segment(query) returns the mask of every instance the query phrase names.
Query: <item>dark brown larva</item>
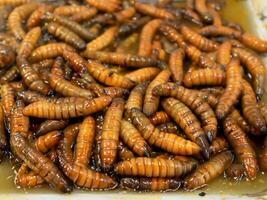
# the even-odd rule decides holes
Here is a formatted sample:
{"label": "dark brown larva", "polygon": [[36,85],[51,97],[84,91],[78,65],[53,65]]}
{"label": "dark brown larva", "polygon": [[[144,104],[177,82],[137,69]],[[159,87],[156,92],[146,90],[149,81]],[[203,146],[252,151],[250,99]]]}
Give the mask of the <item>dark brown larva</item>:
{"label": "dark brown larva", "polygon": [[26,91],[21,91],[16,93],[17,97],[20,99],[22,99],[25,104],[29,104],[37,101],[43,100],[47,100],[50,98],[48,97],[47,97],[37,92],[32,91],[28,90]]}
{"label": "dark brown larva", "polygon": [[12,64],[15,60],[15,52],[8,46],[1,44],[0,45],[0,69],[7,67]]}
{"label": "dark brown larva", "polygon": [[242,179],[245,175],[245,170],[243,166],[244,165],[234,163],[232,164],[231,164],[227,170],[225,172],[227,176],[228,177],[238,181],[242,180]]}
{"label": "dark brown larva", "polygon": [[174,179],[154,178],[122,178],[120,182],[121,187],[128,190],[128,189],[136,191],[158,191],[162,192],[167,191],[175,191],[179,189],[181,185],[181,181],[178,179]]}
{"label": "dark brown larva", "polygon": [[133,152],[126,147],[122,142],[120,142],[118,148],[118,158],[120,161],[127,160],[131,159],[132,158],[136,157]]}
{"label": "dark brown larva", "polygon": [[180,101],[173,98],[168,98],[163,100],[161,104],[166,112],[170,117],[174,119],[174,120],[181,128],[190,139],[199,145],[202,151],[203,155],[207,160],[209,157],[209,153],[208,148],[209,150],[209,145],[208,141],[199,121],[198,120],[187,106]]}
{"label": "dark brown larva", "polygon": [[27,116],[31,116],[40,118],[53,119],[67,119],[75,117],[84,116],[97,112],[103,109],[110,104],[112,98],[108,96],[102,96],[104,97],[100,97],[93,99],[89,100],[87,99],[75,97],[57,99],[56,101],[48,100],[43,100],[32,103],[23,109],[23,114]]}
{"label": "dark brown larva", "polygon": [[231,146],[233,147],[235,154],[240,163],[245,167],[246,174],[248,178],[252,180],[255,179],[258,171],[258,166],[256,156],[256,154],[249,141],[249,140],[246,135],[233,119],[229,117],[227,117],[224,122],[224,133]]}
{"label": "dark brown larva", "polygon": [[153,90],[153,94],[162,96],[173,97],[181,101],[182,102],[192,110],[200,119],[201,120],[203,129],[209,141],[211,141],[215,138],[216,138],[217,131],[217,127],[218,123],[214,113],[212,109],[206,101],[199,97],[198,96],[197,94],[192,91],[181,86],[176,85],[173,83],[166,83],[155,87]]}
{"label": "dark brown larva", "polygon": [[132,121],[132,122],[135,126],[140,132],[145,140],[147,141],[149,145],[153,145],[165,150],[166,151],[173,154],[180,155],[193,155],[199,153],[200,149],[198,145],[190,141],[178,136],[177,135],[164,132],[160,132],[160,130],[154,127],[154,126],[146,116],[139,110],[135,108],[132,108],[130,113],[130,117]]}
{"label": "dark brown larva", "polygon": [[186,190],[193,190],[198,189],[205,186],[208,182],[216,178],[222,174],[230,165],[232,162],[234,157],[232,153],[230,151],[226,151],[221,153],[220,153],[215,156],[208,161],[199,166],[192,174],[187,177],[186,177],[184,186]]}
{"label": "dark brown larva", "polygon": [[126,176],[138,176],[145,177],[166,178],[177,177],[188,173],[193,170],[196,166],[195,163],[176,161],[178,160],[170,160],[153,158],[139,157],[137,158],[133,158],[129,160],[118,162],[115,166],[115,173]]}
{"label": "dark brown larva", "polygon": [[216,137],[212,142],[210,146],[209,151],[211,155],[215,155],[223,151],[228,149],[229,147],[228,143],[225,138],[224,138],[220,136],[218,137]]}
{"label": "dark brown larva", "polygon": [[260,153],[259,160],[259,165],[261,170],[265,172],[267,171],[267,164],[266,166],[267,162],[267,140],[265,136],[263,147]]}

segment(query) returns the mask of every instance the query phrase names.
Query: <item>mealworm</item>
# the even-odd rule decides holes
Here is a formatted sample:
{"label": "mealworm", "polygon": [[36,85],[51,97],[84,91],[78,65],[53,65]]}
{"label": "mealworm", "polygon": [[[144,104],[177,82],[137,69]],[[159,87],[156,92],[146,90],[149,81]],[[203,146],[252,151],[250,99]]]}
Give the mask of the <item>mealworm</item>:
{"label": "mealworm", "polygon": [[210,107],[208,103],[207,103],[195,93],[190,90],[185,88],[181,86],[176,85],[173,83],[165,83],[167,84],[162,84],[158,86],[157,86],[153,89],[153,93],[154,95],[167,96],[175,98],[179,100],[191,109],[199,118],[201,120],[203,129],[209,141],[211,141],[216,137],[217,131],[217,127],[218,123],[215,115],[211,107]]}
{"label": "mealworm", "polygon": [[220,136],[215,138],[214,139],[211,144],[209,150],[210,154],[212,155],[216,155],[221,152],[227,150],[229,147],[228,143],[225,138],[224,138]]}
{"label": "mealworm", "polygon": [[162,21],[163,20],[158,19],[154,19],[147,23],[143,28],[140,35],[139,46],[138,55],[141,56],[150,56],[152,49],[152,41],[155,34],[158,28],[159,28]]}
{"label": "mealworm", "polygon": [[251,126],[252,126],[258,130],[263,133],[265,133],[267,130],[266,124],[263,116],[257,104],[257,102],[254,91],[253,90],[249,83],[245,80],[243,78],[242,83],[242,95],[241,100],[242,108],[242,112],[245,118]]}
{"label": "mealworm", "polygon": [[232,38],[232,37],[237,38],[241,35],[241,33],[229,27],[223,26],[219,26],[209,25],[211,26],[206,26],[198,30],[198,33],[202,35],[202,36],[211,37],[226,36]]}
{"label": "mealworm", "polygon": [[128,190],[129,189],[136,191],[158,191],[162,192],[169,191],[174,191],[178,190],[181,186],[181,181],[178,179],[173,179],[155,178],[122,178],[120,181],[120,183],[121,187]]}
{"label": "mealworm", "polygon": [[50,98],[49,97],[45,97],[45,96],[39,93],[32,91],[29,90],[25,91],[16,92],[18,93],[16,94],[19,99],[22,99],[25,104],[29,104],[34,102],[42,100],[46,100]]}
{"label": "mealworm", "polygon": [[180,27],[181,34],[182,34],[184,39],[198,48],[203,51],[214,51],[218,49],[218,44],[215,42],[204,37],[200,35],[196,32],[190,28],[184,25]]}
{"label": "mealworm", "polygon": [[4,122],[5,116],[4,110],[1,102],[0,104],[0,149],[5,149],[7,145],[7,141],[6,137],[5,128]]}
{"label": "mealworm", "polygon": [[213,18],[211,14],[209,12],[206,2],[206,0],[199,0],[195,1],[195,9],[199,14],[202,18],[204,22],[208,24],[212,23],[214,19]]}
{"label": "mealworm", "polygon": [[[132,158],[129,160],[122,161],[117,163],[114,170],[116,174],[127,176],[140,176],[144,177],[165,178],[178,177],[182,175],[186,174],[191,171],[196,167],[195,163],[176,161],[178,160],[171,160],[163,159],[140,157],[136,158]],[[165,170],[162,169],[164,168]]]}
{"label": "mealworm", "polygon": [[31,54],[33,50],[34,49],[37,42],[41,35],[41,29],[40,27],[36,27],[34,28],[33,28],[27,33],[23,39],[23,40],[17,53],[20,57],[28,58]]}
{"label": "mealworm", "polygon": [[1,101],[5,116],[5,123],[7,124],[7,128],[9,131],[10,127],[10,120],[11,112],[13,108],[15,105],[15,97],[14,90],[9,84],[5,84],[1,86]]}
{"label": "mealworm", "polygon": [[74,160],[74,164],[79,165],[77,166],[82,166],[86,167],[88,165],[89,159],[91,156],[92,151],[93,147],[94,138],[95,134],[95,121],[92,117],[88,116],[83,121],[80,126],[80,130],[77,137],[76,142]]}
{"label": "mealworm", "polygon": [[51,131],[42,136],[38,137],[38,138],[35,143],[35,148],[39,151],[43,153],[45,153],[49,151],[50,149],[58,144],[62,137],[62,133],[59,131]]}
{"label": "mealworm", "polygon": [[22,22],[27,18],[28,18],[33,11],[37,9],[39,5],[36,3],[29,3],[25,4],[15,8],[10,14],[8,18],[7,24],[9,29],[16,39],[21,40],[24,38],[26,33],[25,32],[22,26]]}
{"label": "mealworm", "polygon": [[14,151],[31,169],[42,177],[49,185],[58,190],[62,192],[71,192],[72,189],[68,181],[57,167],[49,159],[29,145],[26,140],[19,132],[16,132],[11,134],[11,138],[10,140],[11,146]]}
{"label": "mealworm", "polygon": [[0,44],[0,68],[4,68],[12,64],[15,60],[15,52],[8,46]]}
{"label": "mealworm", "polygon": [[185,181],[184,186],[186,190],[193,190],[198,189],[205,186],[207,183],[221,175],[230,165],[233,161],[234,156],[233,155],[230,151],[227,151],[220,153],[198,167],[193,173],[186,177]]}
{"label": "mealworm", "polygon": [[161,61],[148,57],[121,53],[111,52],[97,51],[91,52],[93,51],[88,51],[84,52],[83,56],[90,59],[97,60],[100,62],[117,65],[128,67],[140,67],[140,68],[144,67],[148,67],[152,66],[159,67],[162,65]]}
{"label": "mealworm", "polygon": [[6,5],[10,5],[15,7],[23,4],[29,3],[33,0],[2,0],[0,3],[1,6]]}
{"label": "mealworm", "polygon": [[116,73],[112,72],[110,69],[106,68],[102,65],[94,61],[90,60],[89,59],[87,66],[88,71],[95,79],[104,84],[110,86],[119,87],[128,89],[133,87],[134,86],[134,82],[128,78]]}
{"label": "mealworm", "polygon": [[258,38],[253,35],[249,33],[245,33],[240,36],[242,37],[237,38],[238,40],[248,47],[254,50],[255,51],[262,53],[263,53],[267,52],[267,42]]}
{"label": "mealworm", "polygon": [[221,96],[220,95],[219,101],[216,108],[216,115],[219,119],[223,119],[229,112],[231,107],[237,102],[242,90],[242,73],[239,60],[235,59],[233,59],[229,64],[227,67],[226,72],[226,88]]}
{"label": "mealworm", "polygon": [[32,62],[36,62],[41,61],[47,59],[53,58],[58,56],[62,56],[63,50],[74,51],[74,49],[70,46],[64,43],[51,43],[39,47],[34,50],[29,58],[30,61]]}
{"label": "mealworm", "polygon": [[106,175],[96,172],[92,171],[92,170],[82,166],[76,165],[70,162],[69,161],[68,156],[64,150],[65,149],[69,149],[66,151],[71,151],[71,146],[69,145],[67,146],[62,140],[59,145],[58,156],[59,154],[59,162],[66,176],[68,176],[74,183],[80,187],[84,188],[93,189],[104,189],[106,190],[116,188],[117,184],[113,179]]}
{"label": "mealworm", "polygon": [[113,98],[122,97],[123,97],[128,94],[129,94],[129,91],[126,89],[118,87],[105,87],[104,89],[105,95],[110,96]]}
{"label": "mealworm", "polygon": [[136,128],[129,122],[125,120],[122,120],[121,122],[121,126],[120,137],[125,144],[135,153],[139,156],[145,156],[150,157],[151,152],[150,152],[151,150],[149,146]]}
{"label": "mealworm", "polygon": [[105,48],[106,47],[111,44],[117,34],[118,28],[117,26],[113,26],[109,28],[102,34],[95,39],[90,42],[86,45],[86,49],[85,52],[88,52],[101,50]]}
{"label": "mealworm", "polygon": [[151,20],[151,18],[147,16],[143,17],[142,17],[139,19],[130,21],[123,24],[118,28],[118,35],[121,36],[122,36],[132,33],[147,23]]}
{"label": "mealworm", "polygon": [[23,102],[19,100],[16,101],[16,106],[13,107],[12,112],[10,115],[10,132],[13,133],[20,133],[23,137],[27,138],[29,135],[29,130],[30,122],[29,117],[23,115],[23,111],[24,107],[25,107]]}
{"label": "mealworm", "polygon": [[57,15],[67,16],[71,16],[78,13],[85,11],[87,11],[89,8],[87,6],[77,5],[61,5],[63,6],[59,6],[55,8],[53,13]]}
{"label": "mealworm", "polygon": [[185,54],[184,56],[184,51],[182,49],[178,49],[171,53],[169,60],[169,68],[171,72],[171,76],[173,81],[178,83],[179,85],[182,82],[183,78],[183,61]]}
{"label": "mealworm", "polygon": [[149,83],[148,81],[144,81],[144,82],[139,84],[132,89],[129,96],[125,106],[126,112],[125,114],[127,118],[132,108],[136,108],[140,110],[142,110],[143,104],[143,100],[145,93],[147,87]]}
{"label": "mealworm", "polygon": [[42,122],[39,127],[35,134],[35,136],[40,136],[45,134],[46,133],[57,130],[61,130],[62,129],[66,126],[67,126],[68,122],[67,120],[47,120],[43,122]]}
{"label": "mealworm", "polygon": [[46,12],[50,12],[53,11],[54,8],[50,5],[44,5],[42,4],[41,6],[34,11],[32,13],[29,17],[27,21],[27,28],[30,29],[37,26],[41,23],[43,17]]}
{"label": "mealworm", "polygon": [[226,41],[224,42],[223,42],[221,46],[218,49],[216,55],[216,59],[217,63],[226,67],[230,62],[231,61],[231,57],[232,43],[230,41]]}
{"label": "mealworm", "polygon": [[263,147],[259,156],[259,165],[261,170],[265,172],[267,171],[267,167],[266,162],[267,164],[266,160],[267,162],[267,147],[266,149],[267,145],[267,140],[265,136]]}
{"label": "mealworm", "polygon": [[153,79],[153,81],[148,85],[144,98],[143,112],[148,116],[152,115],[158,109],[159,103],[159,97],[153,95],[152,91],[156,86],[161,84],[167,82],[170,76],[171,75],[169,70],[167,69],[163,70]]}
{"label": "mealworm", "polygon": [[174,119],[174,121],[178,124],[188,137],[191,140],[197,143],[201,148],[204,157],[208,159],[209,158],[209,154],[208,150],[209,146],[206,136],[203,130],[199,121],[187,106],[178,100],[177,100],[173,98],[167,98],[169,99],[164,99],[161,104],[166,112],[170,117]]}
{"label": "mealworm", "polygon": [[89,9],[85,9],[72,15],[70,18],[72,20],[76,22],[82,22],[90,20],[90,19],[96,15],[98,11],[97,10],[96,8],[87,8]]}
{"label": "mealworm", "polygon": [[244,64],[248,71],[251,75],[253,80],[253,87],[255,92],[258,97],[261,97],[264,93],[265,72],[265,68],[261,61],[255,54],[251,53],[247,50],[239,48],[233,48],[233,53],[237,55],[240,60],[242,64]]}
{"label": "mealworm", "polygon": [[48,21],[50,21],[55,22],[67,28],[78,35],[80,37],[83,39],[88,41],[93,39],[97,36],[90,32],[85,28],[78,23],[76,22],[61,16],[55,15],[54,15],[51,13],[47,12],[45,15],[45,19]]}
{"label": "mealworm", "polygon": [[127,148],[122,142],[120,142],[118,148],[118,157],[120,161],[127,160],[128,160],[135,157],[134,153]]}
{"label": "mealworm", "polygon": [[104,121],[103,126],[102,133],[100,141],[100,154],[101,166],[104,171],[110,170],[115,162],[117,156],[117,152],[119,141],[119,136],[121,129],[121,122],[124,109],[124,100],[120,98],[115,98],[117,99],[114,99],[107,111],[104,117]]}
{"label": "mealworm", "polygon": [[5,73],[5,74],[2,75],[0,79],[0,83],[3,84],[7,83],[14,80],[15,79],[19,76],[19,70],[17,66],[12,66],[12,67],[8,69]]}
{"label": "mealworm", "polygon": [[106,12],[112,13],[116,11],[120,10],[120,5],[118,3],[110,1],[104,0],[86,0],[87,3],[92,6],[98,9],[99,10]]}
{"label": "mealworm", "polygon": [[251,128],[250,126],[241,114],[237,109],[231,109],[231,111],[228,116],[235,120],[235,121],[244,132],[249,133],[251,132]]}
{"label": "mealworm", "polygon": [[231,164],[225,172],[228,178],[229,177],[233,179],[238,181],[242,180],[242,179],[244,175],[245,170],[243,166],[244,165],[238,164],[232,163],[234,164]]}
{"label": "mealworm", "polygon": [[47,24],[47,29],[49,33],[50,33],[61,40],[80,50],[82,50],[84,49],[86,45],[84,41],[75,33],[71,30],[67,28],[64,27],[64,26],[54,22],[51,22]]}
{"label": "mealworm", "polygon": [[201,86],[221,86],[225,84],[226,79],[226,75],[224,71],[220,69],[214,69],[206,68],[204,69],[197,69],[190,72],[186,73],[184,77],[183,82],[186,87]]}
{"label": "mealworm", "polygon": [[224,122],[224,134],[226,137],[228,141],[234,150],[236,156],[239,161],[245,168],[246,174],[248,178],[252,180],[255,179],[258,171],[258,166],[256,156],[256,154],[250,143],[248,138],[241,128],[237,125],[235,121],[229,117],[227,117]]}
{"label": "mealworm", "polygon": [[155,67],[145,67],[147,68],[143,68],[135,70],[126,74],[125,77],[138,84],[139,84],[145,81],[149,81],[152,80],[160,73],[160,69]]}
{"label": "mealworm", "polygon": [[145,140],[147,141],[149,145],[153,146],[154,145],[164,150],[173,154],[184,155],[192,155],[198,153],[199,153],[200,150],[199,146],[192,142],[188,140],[186,140],[174,134],[170,134],[165,132],[160,132],[159,129],[155,128],[154,126],[146,116],[140,111],[136,108],[132,108],[130,113],[130,117],[132,121],[132,122],[140,132]]}
{"label": "mealworm", "polygon": [[181,9],[180,12],[182,15],[183,19],[187,20],[197,25],[202,26],[203,26],[203,23],[201,18],[198,13],[196,13],[193,9],[187,8],[183,9]]}
{"label": "mealworm", "polygon": [[174,16],[169,12],[166,10],[162,8],[155,7],[154,5],[142,3],[136,2],[134,5],[137,11],[145,15],[152,16],[152,17],[165,19],[174,20]]}
{"label": "mealworm", "polygon": [[29,116],[41,118],[54,119],[67,119],[75,117],[84,116],[100,111],[106,107],[107,106],[108,106],[111,101],[111,97],[107,96],[104,96],[96,98],[90,100],[82,98],[77,97],[63,98],[58,99],[55,101],[43,100],[35,102],[31,104],[30,104],[24,108],[23,113],[24,115]]}
{"label": "mealworm", "polygon": [[30,188],[35,187],[44,183],[44,182],[43,178],[36,174],[31,172],[29,173],[27,173],[28,168],[27,164],[23,163],[19,169],[16,175],[15,179],[15,183],[17,186]]}
{"label": "mealworm", "polygon": [[24,83],[29,87],[29,89],[37,91],[44,95],[48,94],[50,90],[49,86],[42,81],[39,76],[30,66],[30,65],[27,60],[23,57],[19,57],[17,60],[18,67]]}
{"label": "mealworm", "polygon": [[170,119],[166,112],[162,111],[157,111],[159,112],[156,112],[152,115],[149,117],[149,119],[153,125],[157,125],[167,123],[169,120],[170,122]]}

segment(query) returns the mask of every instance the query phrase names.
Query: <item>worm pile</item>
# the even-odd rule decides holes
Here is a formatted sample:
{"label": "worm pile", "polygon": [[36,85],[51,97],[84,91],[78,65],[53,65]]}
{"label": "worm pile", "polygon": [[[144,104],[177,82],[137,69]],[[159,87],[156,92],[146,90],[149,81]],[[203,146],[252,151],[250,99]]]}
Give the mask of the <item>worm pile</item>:
{"label": "worm pile", "polygon": [[15,166],[15,185],[22,188],[30,188],[48,184],[55,191],[70,193],[74,188],[94,190],[110,190],[118,188],[141,191],[174,191],[180,188],[189,191],[208,185],[210,181],[224,174],[225,178],[250,181],[255,179],[260,170],[267,171],[267,137],[263,145],[258,156],[255,151],[255,142],[259,137],[263,142],[267,129],[267,106],[261,102],[264,91],[265,68],[259,56],[267,51],[267,41],[262,40],[243,30],[239,25],[221,18],[219,11],[223,5],[215,1],[191,0],[181,3],[170,0],[158,0],[151,4],[145,1],[119,0],[51,1],[17,0],[0,0],[0,76],[1,92],[0,115],[0,158],[8,160]]}

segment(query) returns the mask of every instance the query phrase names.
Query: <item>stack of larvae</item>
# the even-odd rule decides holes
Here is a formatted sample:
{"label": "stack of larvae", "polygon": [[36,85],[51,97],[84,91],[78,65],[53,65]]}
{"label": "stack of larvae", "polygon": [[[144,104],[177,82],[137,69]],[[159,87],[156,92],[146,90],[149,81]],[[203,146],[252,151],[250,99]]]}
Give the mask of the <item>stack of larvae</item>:
{"label": "stack of larvae", "polygon": [[267,171],[267,126],[267,106],[263,104],[264,95],[265,67],[260,58],[261,54],[267,53],[267,41],[262,40],[243,30],[241,26],[221,18],[219,11],[223,5],[212,1],[200,0],[188,0],[182,3],[170,0],[158,0],[151,4],[145,1],[119,0],[52,1],[42,2],[31,0],[0,0],[0,76],[1,92],[0,115],[0,150],[1,160],[9,161],[15,168],[14,184],[20,188],[30,188],[48,185],[53,191],[69,193],[75,188],[93,190],[112,190],[117,188],[139,191],[175,191],[179,189],[190,191],[206,186],[213,180],[225,174],[225,179],[250,181],[256,179],[260,171]]}

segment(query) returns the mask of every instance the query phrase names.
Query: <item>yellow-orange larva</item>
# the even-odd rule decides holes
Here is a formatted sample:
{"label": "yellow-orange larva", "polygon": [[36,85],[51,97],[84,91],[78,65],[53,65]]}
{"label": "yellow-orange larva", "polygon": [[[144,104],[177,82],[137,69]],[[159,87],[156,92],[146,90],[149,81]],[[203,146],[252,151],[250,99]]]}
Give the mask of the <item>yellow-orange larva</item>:
{"label": "yellow-orange larva", "polygon": [[241,95],[242,89],[242,73],[239,60],[237,59],[233,59],[228,65],[226,71],[226,88],[221,96],[220,95],[219,101],[216,108],[216,114],[219,119],[223,119],[229,112],[232,106],[237,102],[240,95]]}
{"label": "yellow-orange larva", "polygon": [[26,33],[25,32],[22,26],[22,22],[28,17],[29,17],[32,12],[37,9],[39,5],[36,3],[29,3],[25,4],[15,8],[10,14],[8,18],[8,23],[7,21],[8,27],[12,33],[16,38],[16,39],[21,40],[24,38]]}
{"label": "yellow-orange larva", "polygon": [[87,6],[77,5],[61,5],[63,6],[59,6],[55,8],[53,13],[57,15],[67,16],[71,16],[78,13],[85,11],[87,11],[89,8]]}
{"label": "yellow-orange larva", "polygon": [[120,141],[118,148],[118,157],[120,161],[127,160],[135,157],[134,153],[130,150],[121,142]]}
{"label": "yellow-orange larva", "polygon": [[134,4],[137,11],[143,14],[151,16],[157,18],[167,19],[172,20],[175,18],[171,13],[166,10],[162,8],[159,8],[153,5],[149,4],[136,2],[135,4]]}
{"label": "yellow-orange larva", "polygon": [[[149,117],[149,118],[153,125],[157,125],[167,123],[169,120],[170,122],[170,119],[166,112],[162,111],[159,111],[155,113]],[[154,90],[153,91],[154,93]]]}
{"label": "yellow-orange larva", "polygon": [[86,46],[86,48],[85,52],[96,51],[101,50],[108,46],[113,40],[117,33],[118,29],[118,27],[117,26],[113,26],[109,28],[108,28],[104,33],[88,43]]}
{"label": "yellow-orange larva", "polygon": [[122,161],[117,163],[114,170],[116,174],[127,176],[133,176],[150,177],[167,178],[174,177],[178,177],[186,174],[193,170],[196,166],[195,163],[187,162],[183,162],[176,160],[170,160],[158,158],[153,158],[139,157],[137,158],[132,158],[128,160]]}
{"label": "yellow-orange larva", "polygon": [[245,168],[246,174],[248,178],[252,180],[255,179],[258,171],[258,167],[256,155],[255,151],[251,145],[251,142],[250,142],[248,137],[231,117],[227,117],[224,121],[224,134],[226,137],[228,141],[234,150],[236,156],[239,161]]}
{"label": "yellow-orange larva", "polygon": [[81,10],[81,11],[74,14],[69,18],[76,22],[81,22],[89,20],[97,14],[98,10],[95,8],[87,8],[83,10]]}
{"label": "yellow-orange larva", "polygon": [[19,75],[19,70],[17,66],[13,66],[7,70],[1,77],[0,79],[0,83],[3,84],[10,82],[17,78]]}
{"label": "yellow-orange larva", "polygon": [[150,55],[152,51],[152,41],[155,34],[158,28],[159,28],[162,21],[163,20],[158,19],[154,19],[147,23],[143,28],[140,35],[139,46],[138,55],[143,56],[150,56]]}
{"label": "yellow-orange larva", "polygon": [[216,58],[217,63],[223,65],[226,69],[227,64],[229,64],[231,60],[231,56],[232,44],[230,41],[226,41],[222,43],[220,47],[219,47],[217,51]]}
{"label": "yellow-orange larva", "polygon": [[105,67],[97,62],[90,60],[89,59],[87,66],[88,71],[94,78],[100,82],[105,84],[105,85],[117,87],[126,88],[126,89],[131,88],[133,87],[135,83],[131,80],[129,78],[125,77],[122,75],[112,72],[112,70],[108,68]]}
{"label": "yellow-orange larva", "polygon": [[146,91],[144,99],[143,112],[148,116],[152,115],[158,109],[159,103],[159,97],[154,95],[153,95],[152,91],[156,86],[161,84],[167,82],[171,74],[168,68],[160,72],[148,86]]}
{"label": "yellow-orange larva", "polygon": [[179,50],[175,50],[170,56],[169,61],[169,68],[171,72],[171,77],[173,81],[178,83],[182,83],[183,77],[183,64],[184,56],[184,51],[181,49],[177,49]]}
{"label": "yellow-orange larva", "polygon": [[11,112],[13,108],[15,105],[15,93],[13,88],[8,84],[5,84],[1,86],[1,101],[5,116],[5,121],[8,126],[7,128],[9,129],[10,124],[10,120]]}
{"label": "yellow-orange larva", "polygon": [[262,40],[249,33],[245,33],[243,34],[239,37],[237,39],[248,47],[258,52],[262,53],[266,53],[267,51],[267,41]]}
{"label": "yellow-orange larva", "polygon": [[195,2],[195,9],[199,14],[205,23],[209,23],[208,24],[213,22],[213,20],[214,20],[212,15],[210,13],[208,9],[207,2],[206,0],[198,0],[196,1]]}
{"label": "yellow-orange larva", "polygon": [[204,37],[200,35],[196,32],[190,28],[186,26],[182,25],[180,29],[181,33],[182,34],[184,39],[194,45],[201,50],[206,51],[214,51],[218,49],[218,44],[215,42]]}
{"label": "yellow-orange larva", "polygon": [[184,186],[186,190],[194,190],[203,187],[210,181],[216,178],[222,174],[230,165],[233,161],[234,156],[233,155],[230,151],[226,151],[221,153],[220,153],[215,156],[208,161],[199,166],[193,173],[186,177]]}
{"label": "yellow-orange larva", "polygon": [[119,10],[120,8],[120,6],[118,2],[111,1],[107,0],[86,0],[87,3],[92,6],[102,11],[112,13]]}
{"label": "yellow-orange larva", "polygon": [[107,111],[104,117],[104,120],[100,142],[100,155],[101,165],[102,169],[106,171],[111,169],[113,166],[117,157],[118,146],[119,142],[119,136],[121,129],[121,122],[123,114],[124,108],[124,100],[120,98],[115,98],[117,99],[114,99]]}
{"label": "yellow-orange larva", "polygon": [[3,0],[0,2],[0,6],[6,5],[10,5],[16,7],[16,6],[20,6],[20,5],[29,3],[33,0]]}
{"label": "yellow-orange larva", "polygon": [[0,105],[0,150],[5,149],[7,145],[7,142],[5,130],[5,124],[4,126],[5,120],[5,115],[4,110],[1,102]]}
{"label": "yellow-orange larva", "polygon": [[74,51],[74,48],[69,45],[68,45],[64,43],[51,43],[44,45],[40,46],[34,50],[29,58],[30,61],[32,62],[36,62],[41,61],[47,59],[53,58],[58,56],[62,56],[63,52],[63,50]]}
{"label": "yellow-orange larva", "polygon": [[202,151],[204,157],[207,159],[209,158],[209,153],[208,148],[209,150],[209,144],[206,136],[202,128],[200,123],[196,117],[186,105],[180,101],[173,98],[166,98],[168,99],[164,99],[161,103],[163,107],[166,112],[181,128],[190,139],[199,145]]}
{"label": "yellow-orange larva", "polygon": [[149,81],[154,79],[160,72],[160,69],[155,67],[146,67],[144,68],[138,69],[128,73],[126,73],[125,77],[129,79],[138,84],[139,84],[145,81]]}
{"label": "yellow-orange larva", "polygon": [[85,167],[87,166],[89,162],[89,158],[91,157],[93,147],[95,132],[95,121],[93,117],[89,116],[85,118],[82,123],[81,123],[79,132],[77,136],[75,150],[74,160],[74,164]]}
{"label": "yellow-orange larva", "polygon": [[129,148],[135,153],[139,156],[145,156],[149,157],[151,153],[151,150],[149,146],[142,136],[141,137],[141,133],[134,127],[134,125],[129,122],[125,120],[122,120],[121,122],[121,126],[120,137],[122,140],[127,146]]}
{"label": "yellow-orange larva", "polygon": [[90,100],[82,98],[76,97],[64,98],[60,98],[56,100],[43,100],[32,103],[25,107],[23,111],[23,114],[27,116],[31,116],[40,118],[55,119],[67,119],[75,117],[84,116],[100,111],[110,104],[112,98],[108,96],[104,96],[96,98]]}
{"label": "yellow-orange larva", "polygon": [[61,139],[62,137],[62,133],[59,131],[51,131],[42,136],[38,137],[38,138],[35,143],[35,148],[39,151],[43,153],[45,153],[49,151],[52,147],[57,145]]}
{"label": "yellow-orange larva", "polygon": [[136,108],[132,108],[130,112],[130,117],[132,121],[132,122],[135,126],[140,132],[145,140],[147,141],[149,145],[154,146],[156,146],[170,153],[177,155],[192,155],[196,154],[200,152],[200,149],[198,145],[190,141],[171,133],[162,132],[153,125],[150,121],[141,111]]}

